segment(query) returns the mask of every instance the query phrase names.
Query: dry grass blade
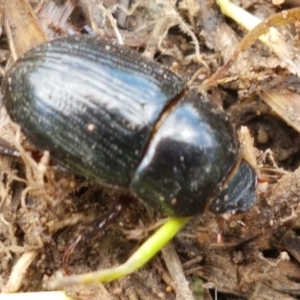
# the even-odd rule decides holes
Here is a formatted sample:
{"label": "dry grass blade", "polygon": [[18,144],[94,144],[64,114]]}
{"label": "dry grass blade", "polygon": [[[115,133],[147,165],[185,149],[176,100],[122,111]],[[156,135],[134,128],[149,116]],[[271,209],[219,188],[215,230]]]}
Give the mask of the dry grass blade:
{"label": "dry grass blade", "polygon": [[47,37],[40,27],[33,11],[27,0],[5,0],[4,15],[4,19],[5,29],[9,39],[10,48],[12,52],[14,60],[21,55],[32,48],[39,44],[48,40]]}
{"label": "dry grass blade", "polygon": [[11,293],[15,292],[19,290],[23,282],[25,275],[26,277],[26,272],[28,268],[36,257],[38,252],[34,251],[29,251],[22,254],[22,255],[14,267],[11,273],[8,281],[4,287],[1,292],[4,293]]}
{"label": "dry grass blade", "polygon": [[265,90],[260,93],[261,98],[283,119],[291,126],[300,133],[300,94],[292,92],[286,89],[277,89],[275,88],[271,90]]}
{"label": "dry grass blade", "polygon": [[271,26],[282,26],[296,22],[299,17],[300,13],[299,9],[295,9],[287,11],[284,11],[271,17],[264,21],[263,21],[241,8],[235,5],[230,0],[219,0],[218,2],[223,14],[233,19],[240,25],[249,30],[254,40],[258,39],[270,48],[282,61],[290,72],[300,75],[300,58],[297,54],[297,49],[290,43],[291,39],[287,40],[283,35]]}
{"label": "dry grass blade", "polygon": [[193,300],[195,299],[191,290],[190,290],[188,281],[187,281],[183,272],[182,266],[177,254],[172,244],[169,244],[166,246],[161,250],[163,255],[164,260],[172,278],[175,284],[176,293],[178,296],[177,300],[181,299],[188,300]]}
{"label": "dry grass blade", "polygon": [[27,293],[7,294],[1,294],[0,297],[1,300],[41,300],[39,299],[48,300],[74,300],[74,299],[66,295],[64,292],[60,291],[55,291],[57,292],[31,292]]}

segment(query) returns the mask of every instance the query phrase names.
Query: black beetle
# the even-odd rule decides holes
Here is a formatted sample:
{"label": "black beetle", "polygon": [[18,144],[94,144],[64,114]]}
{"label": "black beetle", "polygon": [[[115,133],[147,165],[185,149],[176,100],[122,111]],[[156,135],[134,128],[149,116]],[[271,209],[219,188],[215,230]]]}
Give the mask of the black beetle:
{"label": "black beetle", "polygon": [[96,181],[103,185],[121,189],[129,189],[133,194],[147,203],[161,206],[167,215],[179,217],[193,216],[201,213],[207,208],[217,213],[248,210],[253,204],[255,200],[256,174],[252,167],[241,157],[240,148],[236,133],[226,114],[210,101],[208,97],[189,90],[178,76],[154,61],[147,60],[133,50],[120,46],[113,42],[89,36],[68,36],[41,45],[21,56],[6,74],[3,83],[3,102],[12,120],[19,124],[27,137],[38,149],[49,150],[52,157],[74,172]]}

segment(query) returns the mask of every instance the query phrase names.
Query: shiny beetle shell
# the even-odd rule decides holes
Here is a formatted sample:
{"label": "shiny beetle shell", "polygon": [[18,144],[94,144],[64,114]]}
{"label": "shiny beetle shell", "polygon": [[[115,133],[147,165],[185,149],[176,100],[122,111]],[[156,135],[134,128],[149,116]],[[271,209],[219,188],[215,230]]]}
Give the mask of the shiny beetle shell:
{"label": "shiny beetle shell", "polygon": [[206,207],[218,213],[249,209],[255,201],[255,173],[249,165],[240,158],[239,144],[235,131],[226,115],[205,96],[186,90],[185,85],[179,77],[156,62],[147,60],[133,50],[118,45],[112,42],[88,36],[69,36],[43,44],[28,52],[19,59],[5,76],[3,84],[3,102],[12,120],[19,124],[26,135],[35,146],[43,150],[49,150],[53,158],[74,172],[96,181],[105,186],[128,189],[139,198],[148,203],[161,206],[166,214],[174,216],[192,216],[203,212]]}

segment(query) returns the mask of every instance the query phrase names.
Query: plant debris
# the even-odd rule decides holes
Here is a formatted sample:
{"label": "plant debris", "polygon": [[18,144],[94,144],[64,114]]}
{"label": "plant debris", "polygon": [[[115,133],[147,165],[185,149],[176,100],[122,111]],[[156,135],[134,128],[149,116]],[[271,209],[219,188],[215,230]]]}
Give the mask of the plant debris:
{"label": "plant debris", "polygon": [[[108,39],[117,39],[120,43],[137,49],[147,57],[158,60],[185,78],[191,87],[208,92],[213,100],[227,110],[238,129],[242,126],[241,140],[246,158],[256,169],[259,176],[257,204],[248,212],[234,215],[225,220],[210,213],[194,218],[169,246],[149,264],[133,275],[106,285],[77,286],[67,288],[66,292],[74,299],[212,299],[216,296],[220,299],[298,299],[300,295],[300,241],[299,237],[300,161],[299,51],[299,28],[300,14],[299,1],[241,1],[175,0],[130,1],[98,0],[31,1],[31,7],[27,0],[8,0],[1,3],[3,24],[0,47],[1,77],[14,60],[27,50],[46,40],[69,34],[95,34]],[[0,156],[0,288],[2,293],[47,291],[50,280],[60,272],[62,257],[67,246],[84,226],[111,208],[119,195],[115,192],[73,175],[51,161],[51,153],[35,150],[10,121],[2,107],[0,107],[0,151],[5,154]],[[101,239],[88,241],[71,256],[69,268],[72,273],[85,273],[124,262],[148,234],[161,224],[162,216],[141,205],[135,205],[121,215],[119,221],[111,224]],[[63,292],[56,295],[66,299]]]}

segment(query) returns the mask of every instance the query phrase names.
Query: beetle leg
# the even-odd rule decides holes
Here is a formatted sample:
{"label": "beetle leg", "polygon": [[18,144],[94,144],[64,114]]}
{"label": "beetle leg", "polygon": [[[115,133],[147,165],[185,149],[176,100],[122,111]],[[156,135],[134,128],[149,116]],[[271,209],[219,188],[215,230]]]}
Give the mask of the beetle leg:
{"label": "beetle leg", "polygon": [[17,158],[21,157],[20,156],[19,152],[13,147],[6,142],[6,141],[1,138],[0,139],[0,155],[12,157]]}
{"label": "beetle leg", "polygon": [[132,198],[125,196],[121,196],[116,205],[106,214],[95,220],[69,245],[65,251],[63,256],[62,263],[63,270],[66,275],[70,274],[69,273],[67,265],[70,257],[73,253],[78,245],[79,244],[87,240],[89,240],[93,237],[96,236],[101,239],[104,233],[104,229],[112,222],[118,218],[119,216],[132,200]]}

